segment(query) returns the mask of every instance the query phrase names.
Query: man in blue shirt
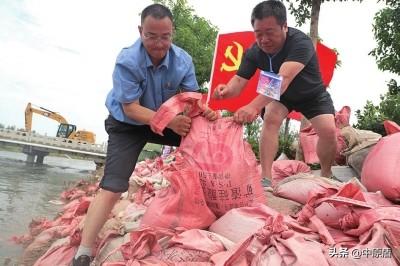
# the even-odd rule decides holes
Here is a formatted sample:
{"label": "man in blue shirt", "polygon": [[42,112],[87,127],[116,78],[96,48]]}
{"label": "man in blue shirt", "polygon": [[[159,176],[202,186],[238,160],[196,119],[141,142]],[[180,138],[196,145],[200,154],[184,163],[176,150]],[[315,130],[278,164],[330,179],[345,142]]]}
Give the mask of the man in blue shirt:
{"label": "man in blue shirt", "polygon": [[[191,124],[191,119],[184,115],[178,115],[169,123],[161,136],[153,132],[148,124],[162,103],[181,91],[198,91],[198,85],[196,80],[194,66],[188,53],[182,49],[172,44],[173,26],[172,14],[168,8],[159,4],[154,4],[145,8],[141,15],[140,38],[130,47],[123,49],[117,58],[113,76],[113,87],[106,98],[106,105],[110,114],[105,123],[105,128],[109,136],[107,154],[104,175],[100,183],[101,189],[89,207],[82,234],[82,241],[73,261],[73,266],[90,264],[94,244],[98,233],[106,221],[110,212],[122,193],[128,190],[129,185],[128,181],[135,167],[139,155],[147,142],[178,146],[182,137],[188,134]],[[217,119],[217,114],[210,109],[206,109],[202,114],[210,120]]]}

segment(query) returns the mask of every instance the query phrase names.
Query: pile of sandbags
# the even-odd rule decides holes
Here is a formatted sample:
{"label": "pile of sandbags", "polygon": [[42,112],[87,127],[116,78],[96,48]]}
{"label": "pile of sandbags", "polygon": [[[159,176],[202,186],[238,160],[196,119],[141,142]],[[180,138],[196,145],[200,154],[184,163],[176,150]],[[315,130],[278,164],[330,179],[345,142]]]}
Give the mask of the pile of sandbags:
{"label": "pile of sandbags", "polygon": [[[193,120],[191,132],[178,149],[167,158],[158,158],[138,163],[130,179],[128,192],[123,194],[114,208],[110,217],[99,234],[93,252],[95,256],[94,264],[110,266],[135,265],[293,265],[397,265],[400,261],[400,207],[385,198],[381,192],[368,192],[357,179],[344,183],[313,175],[305,162],[287,160],[274,162],[272,188],[264,192],[261,187],[259,168],[249,146],[242,139],[242,129],[225,117],[211,123],[199,116],[198,104],[194,104],[199,95],[180,94],[170,107],[161,108],[152,125],[153,130],[160,133],[169,119],[189,106]],[[37,243],[47,247],[45,251],[35,255],[35,265],[67,265],[71,260],[80,241],[82,226],[91,198],[86,194],[94,192],[90,190],[76,193],[71,190],[65,193],[72,200],[65,207],[63,213],[53,221],[41,221],[29,241],[36,244],[25,251],[36,250]],[[347,148],[355,148],[358,144],[346,141]]]}

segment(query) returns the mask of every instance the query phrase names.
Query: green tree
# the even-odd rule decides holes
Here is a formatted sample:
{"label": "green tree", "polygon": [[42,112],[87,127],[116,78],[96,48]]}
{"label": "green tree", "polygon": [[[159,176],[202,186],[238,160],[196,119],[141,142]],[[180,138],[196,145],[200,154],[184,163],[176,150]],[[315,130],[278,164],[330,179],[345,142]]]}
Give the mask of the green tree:
{"label": "green tree", "polygon": [[[281,126],[280,130],[278,146],[278,151],[275,160],[280,154],[284,153],[290,159],[294,159],[296,152],[293,147],[293,142],[298,139],[298,135],[294,130],[290,130],[288,126]],[[260,159],[259,152],[259,141],[263,120],[259,118],[250,123],[244,124],[244,137],[247,142],[251,145],[252,149],[255,154],[257,159]]]}
{"label": "green tree", "polygon": [[371,101],[367,101],[367,102],[362,111],[356,110],[357,123],[355,126],[356,128],[361,129],[370,130],[378,133],[384,136],[386,133],[383,124],[383,120],[390,120],[400,124],[400,86],[398,86],[396,81],[392,79],[388,84],[388,92],[380,96],[380,102],[378,105],[374,105]]}
{"label": "green tree", "polygon": [[245,140],[249,143],[257,159],[259,159],[259,141],[262,124],[263,122],[261,118],[257,118],[257,119],[252,122],[253,123],[248,123],[244,125],[244,136]]}
{"label": "green tree", "polygon": [[[400,74],[400,24],[397,22],[400,21],[400,0],[386,0],[387,6],[376,14],[374,18],[373,28],[374,36],[377,41],[377,47],[369,53],[375,57],[379,69],[385,71],[389,71],[396,74]],[[383,125],[383,120],[391,120],[400,125],[400,87],[393,78],[388,84],[388,92],[380,97],[380,101],[379,105],[374,105],[369,100],[362,111],[356,110],[357,122],[356,127],[362,129],[367,129],[381,134],[386,135]]]}
{"label": "green tree", "polygon": [[373,29],[374,36],[377,41],[377,47],[372,50],[370,54],[376,58],[377,64],[379,69],[385,71],[389,71],[393,73],[400,74],[400,1],[398,0],[389,0],[385,2],[388,6],[377,13],[374,18]]}
{"label": "green tree", "polygon": [[200,87],[203,87],[205,83],[209,81],[211,72],[213,57],[217,34],[218,34],[218,28],[205,19],[194,14],[193,8],[188,5],[187,0],[154,0],[154,2],[163,4],[169,7],[173,15],[175,27],[174,43],[187,51],[192,56],[196,71],[197,79]]}
{"label": "green tree", "polygon": [[4,129],[6,127],[4,125],[0,123],[0,129]]}

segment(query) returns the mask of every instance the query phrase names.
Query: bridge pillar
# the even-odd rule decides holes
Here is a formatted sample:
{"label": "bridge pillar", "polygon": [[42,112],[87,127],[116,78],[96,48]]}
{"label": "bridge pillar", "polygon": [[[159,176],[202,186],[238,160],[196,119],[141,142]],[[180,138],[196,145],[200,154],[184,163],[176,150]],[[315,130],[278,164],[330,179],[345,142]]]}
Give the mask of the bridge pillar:
{"label": "bridge pillar", "polygon": [[36,161],[37,164],[43,164],[44,158],[44,157],[50,153],[46,152],[48,153],[41,152],[36,155],[37,156]]}
{"label": "bridge pillar", "polygon": [[42,148],[25,145],[23,148],[23,154],[24,152],[27,156],[27,162],[30,163],[43,164],[44,158],[46,156],[50,153],[49,152]]}
{"label": "bridge pillar", "polygon": [[27,163],[30,163],[31,164],[35,163],[35,155],[31,154],[27,154],[27,160],[26,158]]}

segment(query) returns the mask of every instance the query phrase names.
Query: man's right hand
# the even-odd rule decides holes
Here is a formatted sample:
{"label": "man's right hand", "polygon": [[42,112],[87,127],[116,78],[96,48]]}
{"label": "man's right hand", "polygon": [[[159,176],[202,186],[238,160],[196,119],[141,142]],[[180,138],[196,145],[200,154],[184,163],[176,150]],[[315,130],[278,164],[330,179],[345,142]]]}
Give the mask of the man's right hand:
{"label": "man's right hand", "polygon": [[227,86],[229,85],[224,84],[220,84],[216,86],[213,94],[213,98],[218,99],[224,99],[229,97],[230,87]]}
{"label": "man's right hand", "polygon": [[191,118],[187,117],[189,116],[182,115],[178,115],[171,120],[171,122],[166,126],[169,128],[179,135],[184,137],[185,136],[189,133],[191,125]]}

